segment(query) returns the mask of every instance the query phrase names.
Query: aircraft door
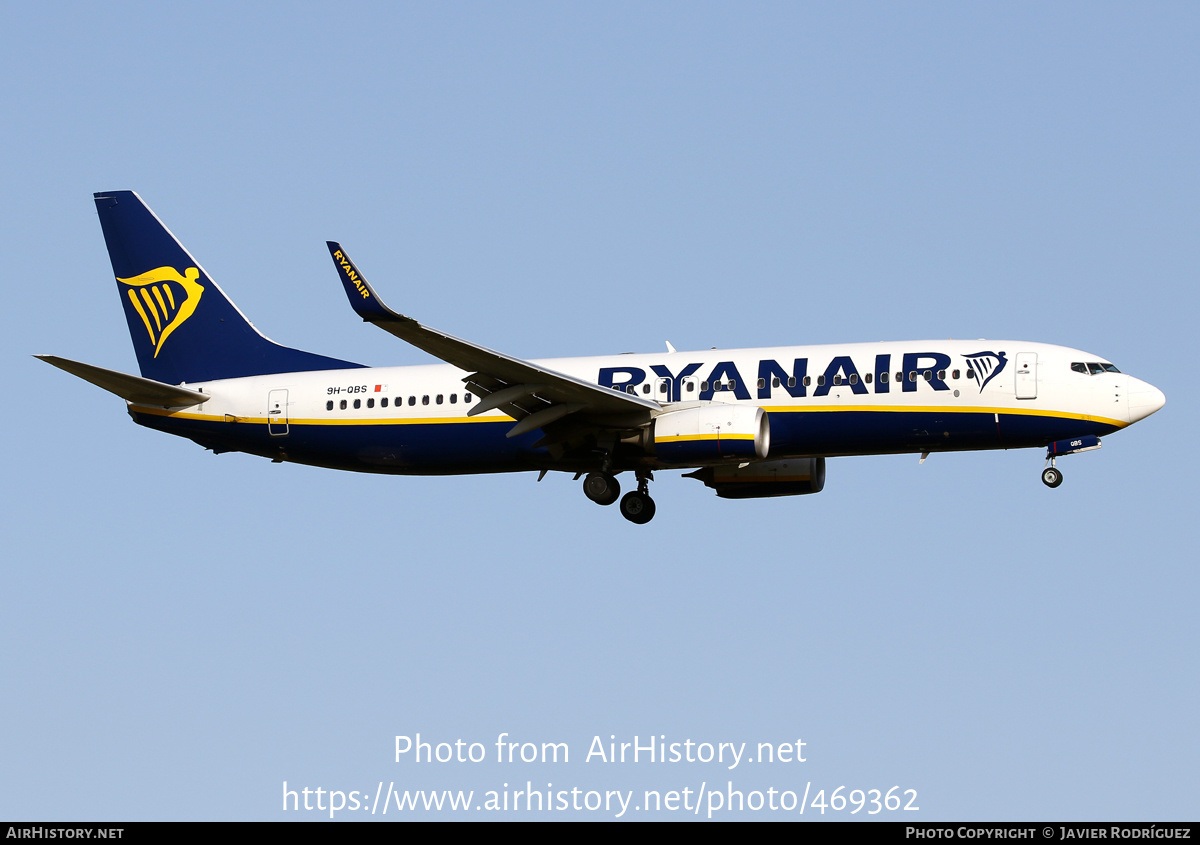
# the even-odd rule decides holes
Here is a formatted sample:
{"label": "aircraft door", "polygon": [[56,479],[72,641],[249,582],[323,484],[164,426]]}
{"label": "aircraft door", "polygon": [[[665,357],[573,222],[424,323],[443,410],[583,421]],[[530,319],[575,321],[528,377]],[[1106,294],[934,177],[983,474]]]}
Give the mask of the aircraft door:
{"label": "aircraft door", "polygon": [[286,436],[289,432],[287,407],[288,403],[288,390],[284,389],[269,390],[267,415],[269,435],[274,436]]}
{"label": "aircraft door", "polygon": [[1015,392],[1016,399],[1037,399],[1037,353],[1018,353],[1016,357]]}
{"label": "aircraft door", "polygon": [[671,380],[668,378],[656,378],[653,383],[653,392],[649,398],[660,403],[666,403],[674,400],[671,394]]}

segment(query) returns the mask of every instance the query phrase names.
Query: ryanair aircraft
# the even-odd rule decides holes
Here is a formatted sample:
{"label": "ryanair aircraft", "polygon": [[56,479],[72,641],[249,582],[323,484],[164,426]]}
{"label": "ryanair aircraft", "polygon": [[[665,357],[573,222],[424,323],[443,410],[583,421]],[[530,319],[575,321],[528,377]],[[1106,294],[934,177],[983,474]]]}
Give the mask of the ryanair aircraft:
{"label": "ryanair aircraft", "polygon": [[[1100,447],[1100,439],[1161,409],[1165,394],[1094,354],[1047,344],[1009,341],[924,341],[681,352],[668,345],[666,353],[526,361],[448,335],[388,309],[338,244],[327,244],[351,305],[360,317],[445,362],[439,365],[375,368],[277,345],[260,334],[135,192],[96,193],[95,202],[142,375],[138,377],[49,355],[38,358],[122,397],[136,423],[191,439],[216,453],[241,451],[273,459],[346,470],[417,475],[528,471],[574,473],[587,497],[601,506],[617,502],[625,519],[644,525],[656,512],[647,488],[655,470],[684,470],[726,499],[813,494],[822,491],[828,456],[939,452],[1034,447],[1048,449],[1041,480],[1052,489],[1063,481],[1055,458]],[[637,488],[620,496],[619,473],[632,473]]]}

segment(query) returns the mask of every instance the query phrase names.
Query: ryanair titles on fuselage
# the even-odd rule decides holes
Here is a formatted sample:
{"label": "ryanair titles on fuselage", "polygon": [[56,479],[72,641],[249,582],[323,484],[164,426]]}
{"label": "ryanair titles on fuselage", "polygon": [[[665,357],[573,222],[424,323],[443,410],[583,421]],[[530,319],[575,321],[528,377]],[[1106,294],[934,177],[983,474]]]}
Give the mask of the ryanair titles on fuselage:
{"label": "ryanair titles on fuselage", "polygon": [[[646,392],[642,386],[648,382],[655,384],[656,399],[662,387],[666,401],[711,400],[718,390],[726,390],[739,400],[770,399],[780,391],[793,398],[826,396],[835,387],[845,388],[858,395],[916,391],[921,381],[937,392],[952,390],[946,380],[958,377],[953,356],[940,351],[876,353],[867,369],[849,355],[835,355],[821,368],[822,359],[795,357],[782,363],[774,358],[760,358],[752,379],[748,380],[733,360],[718,361],[714,366],[699,362],[678,365],[653,364],[647,368],[636,366],[605,366],[599,368],[597,380],[601,386],[624,392]],[[958,367],[979,392],[1006,367],[1007,357],[1005,351],[982,350],[960,356],[965,360]],[[690,378],[696,385],[687,385]]]}

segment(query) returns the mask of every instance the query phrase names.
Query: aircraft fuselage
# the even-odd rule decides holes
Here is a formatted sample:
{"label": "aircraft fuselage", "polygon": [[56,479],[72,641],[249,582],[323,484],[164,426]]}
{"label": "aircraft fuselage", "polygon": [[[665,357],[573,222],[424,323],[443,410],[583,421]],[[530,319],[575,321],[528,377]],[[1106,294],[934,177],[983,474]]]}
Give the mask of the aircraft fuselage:
{"label": "aircraft fuselage", "polygon": [[[883,454],[1037,447],[1072,436],[1109,434],[1161,407],[1161,392],[1087,352],[1042,343],[977,340],[894,342],[548,359],[534,363],[602,386],[659,401],[664,412],[716,402],[759,406],[767,412],[770,428],[769,458]],[[130,412],[139,424],[191,438],[216,451],[241,451],[326,467],[399,474],[450,474],[544,469],[587,470],[587,455],[575,450],[559,454],[539,443],[539,430],[507,438],[515,420],[498,409],[468,417],[475,398],[462,380],[469,374],[449,364],[273,374],[187,385],[213,397],[201,406],[169,410],[130,405]],[[645,452],[634,454],[618,452],[614,468],[680,468]],[[1085,371],[1097,362],[1114,370]]]}

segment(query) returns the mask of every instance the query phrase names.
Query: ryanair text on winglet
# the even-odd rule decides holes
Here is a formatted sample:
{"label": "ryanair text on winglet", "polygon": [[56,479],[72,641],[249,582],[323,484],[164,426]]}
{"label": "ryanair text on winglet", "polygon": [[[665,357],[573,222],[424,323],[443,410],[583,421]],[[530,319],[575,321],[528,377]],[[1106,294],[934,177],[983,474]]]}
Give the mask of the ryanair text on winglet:
{"label": "ryanair text on winglet", "polygon": [[341,251],[337,250],[333,254],[339,265],[347,277],[355,286],[363,298],[370,298],[369,291],[362,282],[349,261]]}

